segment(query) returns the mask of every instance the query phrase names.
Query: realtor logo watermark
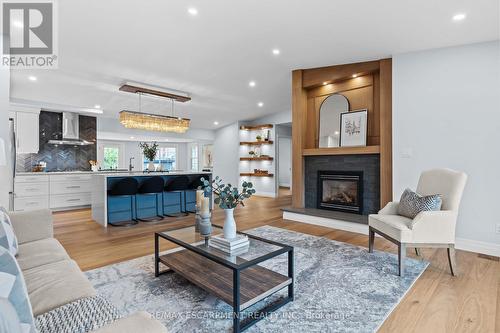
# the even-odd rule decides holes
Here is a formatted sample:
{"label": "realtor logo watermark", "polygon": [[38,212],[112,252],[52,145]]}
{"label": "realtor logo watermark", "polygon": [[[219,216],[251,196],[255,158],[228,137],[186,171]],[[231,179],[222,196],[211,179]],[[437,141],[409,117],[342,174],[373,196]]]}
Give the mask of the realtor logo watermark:
{"label": "realtor logo watermark", "polygon": [[1,65],[10,67],[14,69],[56,69],[58,64],[57,47],[57,22],[55,1],[37,1],[29,2],[7,1],[2,2],[2,17],[3,21],[2,25],[3,45]]}

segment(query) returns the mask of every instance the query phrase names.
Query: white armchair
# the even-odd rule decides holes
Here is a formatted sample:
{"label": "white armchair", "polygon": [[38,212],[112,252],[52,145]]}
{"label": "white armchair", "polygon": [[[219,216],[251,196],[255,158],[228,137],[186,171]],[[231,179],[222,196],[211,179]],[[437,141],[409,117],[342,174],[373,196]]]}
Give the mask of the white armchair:
{"label": "white armchair", "polygon": [[416,192],[422,195],[440,194],[442,198],[442,211],[425,211],[418,214],[413,220],[402,216],[398,215],[398,202],[390,202],[376,214],[369,215],[369,252],[373,252],[375,232],[398,246],[399,276],[404,275],[404,261],[406,254],[406,248],[413,247],[419,256],[419,248],[426,247],[438,247],[447,248],[450,269],[452,275],[456,276],[456,267],[454,246],[455,242],[455,229],[461,198],[468,177],[465,173],[448,169],[434,169],[421,173]]}

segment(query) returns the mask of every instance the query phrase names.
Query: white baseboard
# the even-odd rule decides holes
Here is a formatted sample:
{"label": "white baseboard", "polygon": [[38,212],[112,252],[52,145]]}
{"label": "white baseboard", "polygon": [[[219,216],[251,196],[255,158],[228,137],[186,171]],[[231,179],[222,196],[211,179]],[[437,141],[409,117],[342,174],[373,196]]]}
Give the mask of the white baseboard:
{"label": "white baseboard", "polygon": [[[356,233],[368,235],[368,226],[366,225],[327,218],[319,217],[285,211],[283,213],[283,219],[322,226]],[[462,238],[456,238],[455,247],[456,249],[471,252],[484,254],[493,256],[500,257],[500,244],[491,243],[468,239]]]}
{"label": "white baseboard", "polygon": [[493,256],[500,257],[500,244],[486,242],[468,239],[462,238],[456,238],[456,242],[455,245],[456,249],[472,252],[484,254]]}

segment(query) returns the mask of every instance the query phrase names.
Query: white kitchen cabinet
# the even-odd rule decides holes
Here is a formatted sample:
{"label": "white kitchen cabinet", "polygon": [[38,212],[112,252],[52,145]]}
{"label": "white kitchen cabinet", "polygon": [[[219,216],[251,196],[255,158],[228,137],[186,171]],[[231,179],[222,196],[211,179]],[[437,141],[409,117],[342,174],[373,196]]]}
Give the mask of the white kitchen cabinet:
{"label": "white kitchen cabinet", "polygon": [[49,174],[40,173],[31,175],[16,175],[14,187],[15,187],[14,210],[21,211],[48,208],[55,210],[64,210],[91,205],[91,185],[92,175],[83,173],[56,174],[49,175]]}
{"label": "white kitchen cabinet", "polygon": [[46,175],[35,175],[31,176],[25,175],[27,176],[16,176],[14,179],[14,211],[22,211],[46,208],[49,208],[49,177]]}
{"label": "white kitchen cabinet", "polygon": [[17,153],[38,153],[39,149],[39,113],[35,112],[16,112],[16,145]]}

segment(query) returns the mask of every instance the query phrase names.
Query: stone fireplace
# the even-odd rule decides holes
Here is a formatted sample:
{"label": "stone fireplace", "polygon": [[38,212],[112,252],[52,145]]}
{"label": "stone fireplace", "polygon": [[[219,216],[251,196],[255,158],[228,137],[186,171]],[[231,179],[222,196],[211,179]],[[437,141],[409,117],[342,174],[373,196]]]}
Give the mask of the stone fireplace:
{"label": "stone fireplace", "polygon": [[318,183],[317,204],[317,208],[333,210],[358,214],[362,214],[363,210],[363,171],[318,171]]}

